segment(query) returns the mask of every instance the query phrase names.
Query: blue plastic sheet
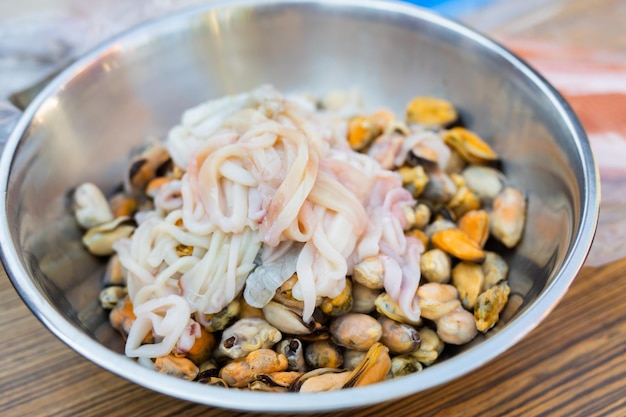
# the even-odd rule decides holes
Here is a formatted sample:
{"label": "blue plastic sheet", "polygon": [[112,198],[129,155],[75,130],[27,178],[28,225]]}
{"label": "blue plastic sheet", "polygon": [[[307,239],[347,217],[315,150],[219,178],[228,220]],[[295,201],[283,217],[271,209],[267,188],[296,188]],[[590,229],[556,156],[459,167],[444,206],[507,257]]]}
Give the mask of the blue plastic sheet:
{"label": "blue plastic sheet", "polygon": [[501,0],[401,0],[401,1],[433,10],[445,16],[452,18],[461,18],[466,15],[478,11],[482,8],[484,8],[491,4]]}

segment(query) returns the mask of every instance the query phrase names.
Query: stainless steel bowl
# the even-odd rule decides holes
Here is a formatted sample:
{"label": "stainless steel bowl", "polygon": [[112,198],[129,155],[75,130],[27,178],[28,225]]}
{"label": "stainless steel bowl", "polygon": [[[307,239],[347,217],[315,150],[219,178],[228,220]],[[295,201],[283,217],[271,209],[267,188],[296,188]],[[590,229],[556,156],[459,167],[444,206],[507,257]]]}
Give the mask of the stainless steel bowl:
{"label": "stainless steel bowl", "polygon": [[[3,202],[0,223],[0,240],[4,265],[17,291],[36,316],[62,341],[94,363],[140,385],[178,398],[225,408],[254,411],[322,411],[367,405],[409,395],[462,376],[497,357],[540,323],[562,297],[586,258],[596,226],[599,201],[599,179],[589,143],[572,110],[545,80],[503,47],[463,26],[412,6],[380,1],[342,0],[292,1],[222,1],[145,24],[102,45],[66,69],[43,90],[21,116],[8,139],[0,164],[0,185]],[[452,98],[469,127],[481,133],[501,155],[506,176],[528,193],[528,220],[522,244],[509,255],[512,298],[500,324],[486,336],[448,353],[441,362],[413,375],[354,390],[307,395],[251,393],[209,387],[156,374],[122,355],[122,341],[110,328],[97,300],[102,263],[87,254],[80,243],[80,233],[66,205],[67,190],[84,181],[93,181],[109,192],[120,182],[129,150],[151,137],[163,137],[184,109],[208,99],[270,82],[282,90],[323,92],[333,89],[358,88],[371,106],[388,106],[398,112],[415,94],[432,94]]]}

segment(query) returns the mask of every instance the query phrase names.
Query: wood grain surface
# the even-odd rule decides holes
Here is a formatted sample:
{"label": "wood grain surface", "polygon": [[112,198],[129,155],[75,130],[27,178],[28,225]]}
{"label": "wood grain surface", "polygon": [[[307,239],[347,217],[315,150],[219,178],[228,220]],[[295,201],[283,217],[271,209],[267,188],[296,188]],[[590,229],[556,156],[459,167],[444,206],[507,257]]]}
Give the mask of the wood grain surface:
{"label": "wood grain surface", "polygon": [[[318,415],[353,417],[392,415],[397,416],[626,416],[626,290],[626,259],[602,267],[583,269],[564,298],[540,325],[511,349],[472,374],[417,395],[398,401],[361,409]],[[7,278],[0,277],[0,303],[3,307],[0,323],[0,353],[0,416],[187,416],[232,417],[244,414],[194,404],[170,398],[139,387],[105,371],[87,361],[59,341],[38,322],[18,297]]]}
{"label": "wood grain surface", "polygon": [[[393,416],[626,416],[626,258],[597,268],[586,267],[579,274],[564,298],[539,326],[509,350],[470,375],[422,393],[393,402],[366,408],[319,415],[348,417]],[[90,363],[54,337],[28,310],[4,274],[0,274],[0,416],[183,416],[236,417],[244,414],[194,404],[178,400],[141,388]],[[613,37],[616,25],[591,24],[604,21],[602,15],[610,22],[620,21],[623,27],[624,8],[623,0],[571,1],[557,1],[562,11],[543,18],[535,25],[524,19],[525,27],[493,27],[493,35],[527,35],[537,28],[536,38],[548,34],[572,44],[580,43],[589,46],[592,37],[607,47],[623,51],[623,36]]]}

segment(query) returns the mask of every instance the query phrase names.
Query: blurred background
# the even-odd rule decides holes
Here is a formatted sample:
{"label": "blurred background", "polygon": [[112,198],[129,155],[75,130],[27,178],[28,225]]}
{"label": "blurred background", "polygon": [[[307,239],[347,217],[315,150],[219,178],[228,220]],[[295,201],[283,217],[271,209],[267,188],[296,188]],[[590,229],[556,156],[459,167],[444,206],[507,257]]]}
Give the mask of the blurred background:
{"label": "blurred background", "polygon": [[[0,98],[5,98],[16,91],[25,88],[105,39],[138,23],[174,11],[213,0],[22,0],[18,1],[0,0]],[[615,52],[626,53],[626,32],[620,29],[626,15],[626,2],[618,0],[388,0],[402,1],[430,9],[452,19],[458,20],[499,40],[516,39],[550,41],[565,45],[587,46],[591,48],[604,47]],[[592,28],[603,26],[602,36],[606,37],[609,30],[612,42],[603,42]],[[573,26],[584,26],[579,36],[572,38],[573,31],[563,29]],[[611,13],[597,13],[597,8],[604,8]]]}
{"label": "blurred background", "polygon": [[[626,256],[626,154],[626,119],[623,115],[626,104],[626,32],[622,28],[626,18],[626,0],[387,0],[401,1],[430,9],[452,19],[457,20],[495,39],[527,61],[560,91],[578,114],[589,136],[600,170],[602,186],[602,203],[599,228],[587,265],[600,265]],[[0,0],[0,134],[3,117],[15,117],[9,98],[15,103],[15,94],[39,82],[100,42],[138,23],[178,10],[215,0]]]}

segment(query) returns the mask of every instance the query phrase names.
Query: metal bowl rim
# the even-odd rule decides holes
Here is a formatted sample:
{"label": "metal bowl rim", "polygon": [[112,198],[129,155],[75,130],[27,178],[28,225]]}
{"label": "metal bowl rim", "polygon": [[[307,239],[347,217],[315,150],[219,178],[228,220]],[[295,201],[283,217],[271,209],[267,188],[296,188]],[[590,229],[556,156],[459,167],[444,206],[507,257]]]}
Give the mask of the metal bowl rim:
{"label": "metal bowl rim", "polygon": [[[366,406],[407,396],[451,381],[486,364],[515,344],[537,326],[550,312],[564,295],[581,267],[589,251],[596,230],[599,209],[600,187],[598,169],[586,135],[574,112],[560,94],[539,74],[521,59],[500,44],[462,24],[415,6],[378,0],[222,0],[213,3],[194,7],[146,22],[121,33],[91,50],[61,72],[41,91],[23,113],[10,136],[0,158],[0,192],[4,198],[3,214],[0,218],[0,240],[2,261],[13,285],[25,303],[39,320],[58,338],[78,353],[104,369],[146,388],[181,399],[202,404],[243,411],[290,412],[327,411]],[[497,334],[465,352],[414,375],[359,388],[359,395],[347,395],[342,391],[319,393],[312,395],[273,394],[228,390],[180,380],[173,384],[171,377],[156,373],[105,347],[69,322],[50,305],[41,294],[22,266],[12,241],[12,229],[7,220],[7,196],[12,160],[21,138],[38,110],[81,70],[96,61],[115,45],[137,42],[143,42],[142,38],[153,33],[159,34],[167,25],[197,14],[224,7],[279,5],[322,5],[328,7],[351,7],[384,11],[428,22],[454,32],[480,45],[509,63],[542,91],[567,124],[583,165],[584,195],[581,207],[580,230],[571,244],[562,267],[541,295],[522,313]]]}

